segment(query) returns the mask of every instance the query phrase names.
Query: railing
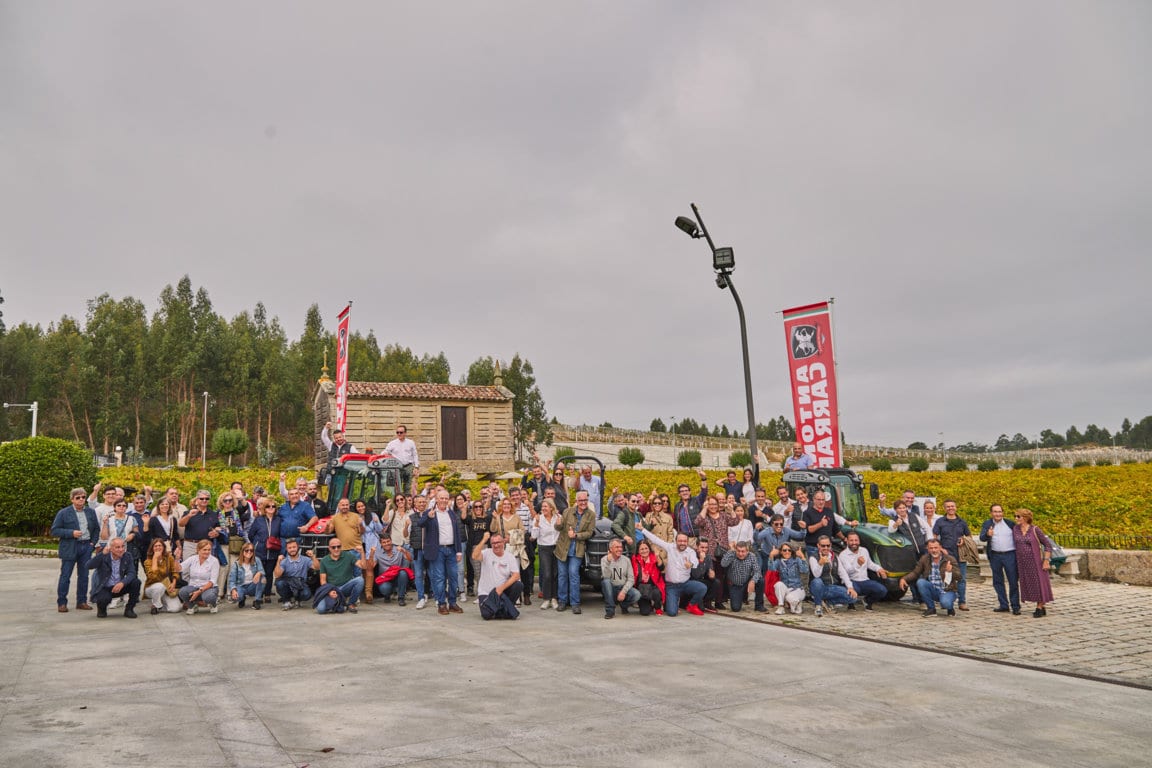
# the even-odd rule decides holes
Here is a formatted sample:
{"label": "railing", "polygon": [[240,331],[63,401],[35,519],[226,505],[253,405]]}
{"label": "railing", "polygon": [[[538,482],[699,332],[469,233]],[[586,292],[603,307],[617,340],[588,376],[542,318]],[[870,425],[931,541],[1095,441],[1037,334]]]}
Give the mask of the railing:
{"label": "railing", "polygon": [[1148,550],[1152,550],[1152,536],[1146,535],[1098,535],[1076,534],[1051,534],[1050,537],[1057,543],[1064,547],[1084,549]]}

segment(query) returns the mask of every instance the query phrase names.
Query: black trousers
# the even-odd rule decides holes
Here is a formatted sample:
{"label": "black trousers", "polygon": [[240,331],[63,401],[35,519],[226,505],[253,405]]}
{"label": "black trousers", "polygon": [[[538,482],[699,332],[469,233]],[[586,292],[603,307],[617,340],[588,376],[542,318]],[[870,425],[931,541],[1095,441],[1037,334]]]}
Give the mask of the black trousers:
{"label": "black trousers", "polygon": [[132,581],[126,583],[121,592],[117,594],[112,592],[110,587],[106,585],[100,585],[94,590],[93,599],[98,608],[105,609],[112,600],[118,597],[127,597],[126,609],[133,609],[138,602],[141,587],[141,583],[138,578],[133,578]]}

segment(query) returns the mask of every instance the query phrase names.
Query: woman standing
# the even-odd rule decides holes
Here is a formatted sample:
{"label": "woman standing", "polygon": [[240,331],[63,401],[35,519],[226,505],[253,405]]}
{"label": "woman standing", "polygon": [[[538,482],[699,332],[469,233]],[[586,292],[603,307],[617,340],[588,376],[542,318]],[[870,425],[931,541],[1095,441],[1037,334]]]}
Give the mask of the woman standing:
{"label": "woman standing", "polygon": [[151,614],[155,615],[162,611],[167,612],[179,612],[180,602],[177,596],[176,580],[180,573],[180,568],[176,560],[166,549],[167,542],[158,538],[152,540],[150,551],[144,562],[145,578],[144,594],[152,603]]}
{"label": "woman standing", "polygon": [[543,603],[541,609],[555,608],[557,604],[556,600],[558,575],[555,547],[559,534],[557,524],[560,520],[560,515],[554,500],[546,498],[541,504],[540,514],[533,514],[530,534],[537,542],[537,549],[540,571],[539,577]]}
{"label": "woman standing", "polygon": [[[384,529],[383,525],[378,515],[371,511],[363,499],[357,499],[353,505],[353,511],[361,518],[364,528],[362,534],[362,543],[365,553],[381,551],[380,537]],[[373,556],[369,561],[366,557],[366,566],[363,574],[365,582],[365,603],[373,603],[373,586],[375,582],[375,574],[376,560]]]}
{"label": "woman standing", "polygon": [[476,547],[486,542],[490,535],[489,528],[492,521],[490,516],[486,512],[484,503],[480,501],[470,502],[470,508],[468,516],[463,520],[467,542],[467,551],[466,560],[468,565],[466,573],[467,581],[467,596],[475,596],[481,573],[482,560],[472,558]]}
{"label": "woman standing", "polygon": [[282,547],[280,540],[280,519],[275,515],[277,506],[273,498],[265,496],[256,503],[257,514],[251,522],[248,531],[248,539],[254,547],[256,557],[261,561],[264,571],[265,588],[268,592],[268,585],[274,584],[274,572],[278,557],[281,553]]}
{"label": "woman standing", "polygon": [[1040,528],[1034,525],[1032,511],[1025,509],[1018,509],[1015,514],[1015,525],[1012,530],[1015,547],[1018,575],[1020,583],[1020,598],[1022,602],[1034,601],[1037,605],[1032,617],[1037,618],[1046,616],[1045,605],[1054,600],[1049,576],[1050,562],[1053,546],[1051,541]]}
{"label": "woman standing", "polygon": [[396,546],[405,548],[411,556],[412,552],[409,542],[409,509],[407,496],[398,495],[393,499],[388,500],[386,507],[386,524],[389,529],[390,538]]}
{"label": "woman standing", "polygon": [[158,501],[149,522],[149,532],[151,541],[154,542],[158,540],[164,543],[166,551],[178,559],[180,554],[180,540],[178,523],[171,507],[171,503],[167,496],[162,496]]}
{"label": "woman standing", "polygon": [[741,501],[748,505],[755,500],[755,491],[760,488],[759,458],[758,454],[753,460],[753,464],[752,468],[746,468],[743,472],[743,479],[741,489]]}

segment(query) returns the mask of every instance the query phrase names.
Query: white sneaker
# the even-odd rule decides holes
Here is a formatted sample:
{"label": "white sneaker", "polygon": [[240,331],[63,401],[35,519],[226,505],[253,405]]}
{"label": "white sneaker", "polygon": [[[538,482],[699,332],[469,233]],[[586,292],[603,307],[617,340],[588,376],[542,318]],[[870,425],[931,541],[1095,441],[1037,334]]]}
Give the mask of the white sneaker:
{"label": "white sneaker", "polygon": [[218,613],[218,603],[217,605],[213,605],[209,608],[209,612],[210,614],[214,614]]}
{"label": "white sneaker", "polygon": [[185,610],[186,615],[195,615],[197,612],[197,608],[195,605],[191,605]]}
{"label": "white sneaker", "polygon": [[775,609],[775,615],[784,615],[785,613],[785,609],[783,605],[780,606]]}
{"label": "white sneaker", "polygon": [[543,610],[549,609],[551,601],[548,600],[541,601],[540,609]]}
{"label": "white sneaker", "polygon": [[798,602],[792,605],[792,610],[791,608],[793,614],[801,615],[803,612],[803,604]]}
{"label": "white sneaker", "polygon": [[418,609],[424,609],[427,603],[427,598],[422,598],[418,600],[416,607]]}
{"label": "white sneaker", "polygon": [[554,609],[558,608],[558,604],[557,600],[554,598],[549,601],[549,608]]}
{"label": "white sneaker", "polygon": [[109,604],[108,609],[119,609],[124,607],[125,603],[125,599],[121,597],[116,598]]}
{"label": "white sneaker", "polygon": [[819,618],[823,616],[824,614],[823,608],[821,606],[817,606],[815,609],[815,616]]}

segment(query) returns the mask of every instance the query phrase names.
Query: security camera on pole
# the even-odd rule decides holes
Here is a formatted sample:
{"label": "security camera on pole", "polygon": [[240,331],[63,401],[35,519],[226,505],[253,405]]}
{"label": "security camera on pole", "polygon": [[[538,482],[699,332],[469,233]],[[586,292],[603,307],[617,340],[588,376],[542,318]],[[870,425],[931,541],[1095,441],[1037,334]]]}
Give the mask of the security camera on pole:
{"label": "security camera on pole", "polygon": [[742,303],[730,275],[734,270],[734,250],[730,247],[716,247],[703,221],[696,204],[692,202],[691,206],[696,221],[682,215],[676,218],[675,225],[695,240],[703,236],[713,254],[713,268],[716,273],[716,286],[721,289],[729,289],[735,301],[739,315],[748,419],[748,435],[750,443],[750,455],[754,461],[758,455],[756,425],[754,410],[745,314]]}

